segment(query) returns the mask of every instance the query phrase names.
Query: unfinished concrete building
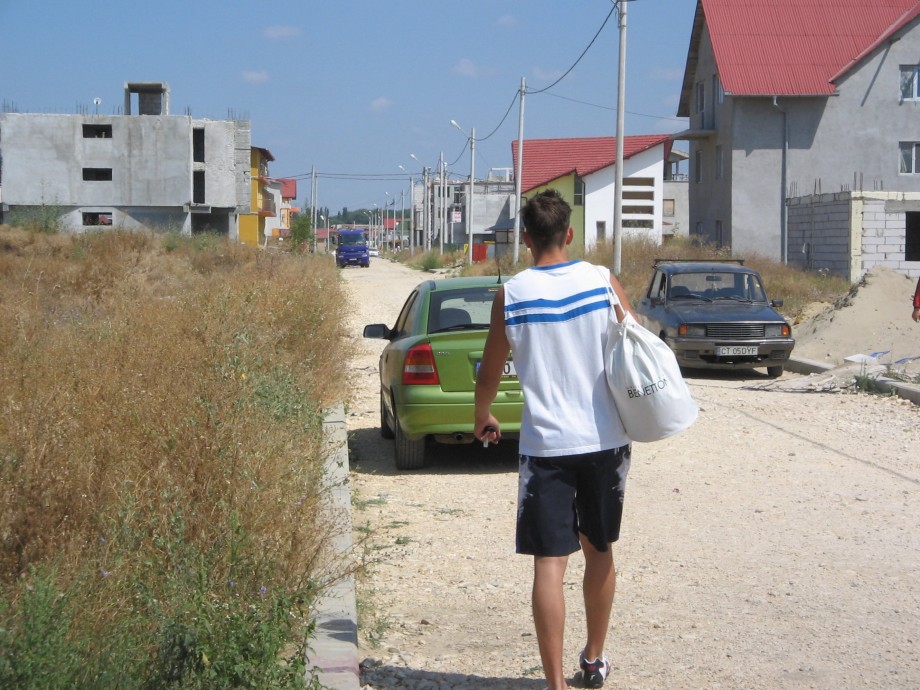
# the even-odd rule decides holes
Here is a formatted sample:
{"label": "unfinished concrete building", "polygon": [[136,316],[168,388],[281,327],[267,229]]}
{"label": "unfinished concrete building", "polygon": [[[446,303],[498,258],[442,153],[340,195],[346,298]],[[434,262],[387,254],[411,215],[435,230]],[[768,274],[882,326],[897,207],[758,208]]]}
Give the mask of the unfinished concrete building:
{"label": "unfinished concrete building", "polygon": [[125,83],[124,115],[0,113],[0,222],[9,222],[39,211],[55,213],[64,229],[79,232],[109,226],[140,229],[180,231],[187,234],[206,230],[227,235],[231,240],[239,240],[239,214],[250,210],[250,161],[251,129],[249,121],[197,119],[169,114],[169,87],[164,83]]}

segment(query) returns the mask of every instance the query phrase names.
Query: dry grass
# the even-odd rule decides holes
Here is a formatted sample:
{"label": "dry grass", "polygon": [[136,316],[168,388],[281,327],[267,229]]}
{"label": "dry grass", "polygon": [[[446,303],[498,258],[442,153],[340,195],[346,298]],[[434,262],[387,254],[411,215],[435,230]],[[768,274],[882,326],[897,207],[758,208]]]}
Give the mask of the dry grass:
{"label": "dry grass", "polygon": [[324,575],[323,551],[336,524],[320,507],[326,494],[321,414],[344,390],[345,337],[338,304],[344,299],[333,263],[308,257],[259,252],[212,237],[185,238],[116,231],[78,236],[41,234],[0,227],[0,374],[3,380],[0,421],[0,591],[15,598],[19,581],[36,568],[54,567],[61,589],[79,582],[98,597],[80,609],[82,624],[104,626],[115,610],[131,609],[141,585],[164,611],[176,573],[197,562],[221,587],[234,586],[249,596],[272,589],[291,591]]}

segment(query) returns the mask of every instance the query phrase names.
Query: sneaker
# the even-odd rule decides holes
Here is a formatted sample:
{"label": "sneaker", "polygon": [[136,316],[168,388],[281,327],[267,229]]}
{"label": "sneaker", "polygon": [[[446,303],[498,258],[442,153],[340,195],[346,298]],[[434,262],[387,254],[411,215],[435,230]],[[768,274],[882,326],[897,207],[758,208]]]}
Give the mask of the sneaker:
{"label": "sneaker", "polygon": [[583,686],[587,688],[601,688],[610,671],[610,664],[605,656],[590,662],[587,661],[582,650],[579,658],[579,662],[581,670],[581,678]]}

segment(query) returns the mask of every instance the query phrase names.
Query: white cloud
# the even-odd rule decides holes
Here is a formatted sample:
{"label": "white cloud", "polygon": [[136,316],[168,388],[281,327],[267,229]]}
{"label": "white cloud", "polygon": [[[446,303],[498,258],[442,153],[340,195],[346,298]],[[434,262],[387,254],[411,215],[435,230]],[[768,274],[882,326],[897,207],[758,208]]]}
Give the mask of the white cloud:
{"label": "white cloud", "polygon": [[469,58],[463,58],[452,68],[454,73],[462,76],[474,78],[480,75],[479,69],[476,66]]}
{"label": "white cloud", "polygon": [[563,76],[563,70],[545,70],[539,67],[533,67],[533,73],[535,78],[540,81],[552,82]]}
{"label": "white cloud", "polygon": [[242,77],[245,82],[252,84],[261,84],[270,81],[270,75],[265,70],[247,70],[242,73]]}
{"label": "white cloud", "polygon": [[284,40],[296,38],[301,36],[303,32],[299,27],[293,26],[278,25],[268,27],[263,30],[263,36],[270,40]]}
{"label": "white cloud", "polygon": [[387,110],[393,105],[393,101],[386,97],[381,96],[377,98],[371,102],[371,110],[375,112],[382,112]]}

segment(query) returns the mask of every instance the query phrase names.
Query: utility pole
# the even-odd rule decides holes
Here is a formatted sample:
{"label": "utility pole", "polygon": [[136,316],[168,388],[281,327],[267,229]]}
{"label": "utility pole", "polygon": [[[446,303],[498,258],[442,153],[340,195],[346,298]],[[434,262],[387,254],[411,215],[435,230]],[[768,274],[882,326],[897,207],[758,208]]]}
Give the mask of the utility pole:
{"label": "utility pole", "polygon": [[[468,262],[471,266],[473,262],[473,205],[473,200],[475,185],[475,128],[471,128],[471,133],[468,138],[470,143],[470,173],[469,188],[466,201],[466,205],[468,244]],[[462,132],[464,131],[455,120],[451,120],[450,124]]]}
{"label": "utility pole", "polygon": [[313,252],[315,255],[317,248],[317,239],[316,216],[316,176],[315,165],[311,167],[311,226],[313,233]]}
{"label": "utility pole", "polygon": [[627,12],[628,0],[618,0],[619,10],[619,55],[616,126],[615,194],[614,207],[613,231],[615,235],[615,242],[613,268],[614,275],[619,276],[621,272],[622,237],[623,233],[622,222],[622,205],[624,138],[625,95],[626,30],[627,26]]}
{"label": "utility pole", "polygon": [[520,91],[519,118],[517,162],[517,172],[515,176],[515,186],[514,223],[513,228],[514,234],[513,257],[513,261],[515,265],[518,263],[520,250],[520,218],[521,206],[523,166],[523,139],[524,119],[525,97],[526,89],[525,78],[522,77]]}
{"label": "utility pole", "polygon": [[447,224],[447,211],[446,184],[446,162],[441,151],[439,158],[440,191],[439,198],[440,213],[439,236],[439,245],[440,253],[443,254],[444,250],[444,239],[446,234]]}

